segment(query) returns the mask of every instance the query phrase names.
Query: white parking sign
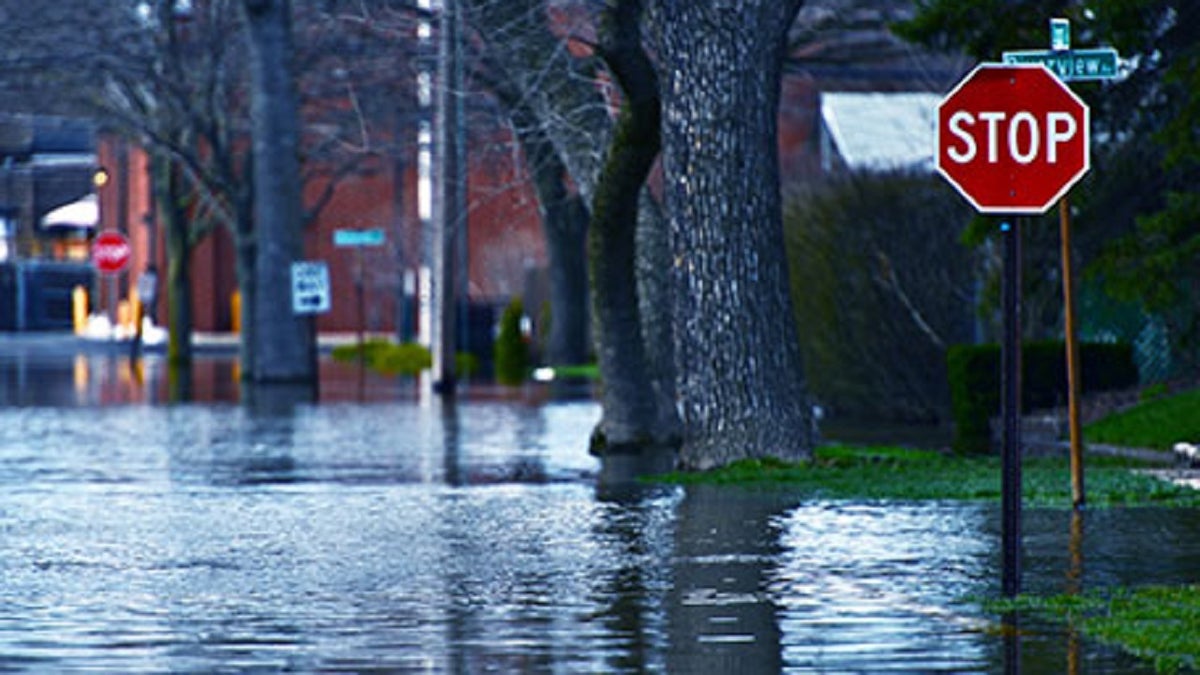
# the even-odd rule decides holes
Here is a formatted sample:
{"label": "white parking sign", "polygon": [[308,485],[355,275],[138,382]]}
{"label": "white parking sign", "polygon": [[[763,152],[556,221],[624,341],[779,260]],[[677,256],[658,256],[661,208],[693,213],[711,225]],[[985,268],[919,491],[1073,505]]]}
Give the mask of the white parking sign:
{"label": "white parking sign", "polygon": [[315,314],[327,312],[331,309],[330,290],[330,281],[327,263],[323,261],[300,261],[292,263],[291,272],[293,311],[295,315],[308,314]]}

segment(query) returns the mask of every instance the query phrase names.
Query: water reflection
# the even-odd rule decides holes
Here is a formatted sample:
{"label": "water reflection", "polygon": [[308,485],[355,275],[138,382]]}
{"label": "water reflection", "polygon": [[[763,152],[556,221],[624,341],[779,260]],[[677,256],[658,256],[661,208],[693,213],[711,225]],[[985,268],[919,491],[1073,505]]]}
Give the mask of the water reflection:
{"label": "water reflection", "polygon": [[[783,491],[712,487],[675,488],[607,479],[585,444],[600,411],[592,400],[546,400],[541,393],[468,392],[452,405],[423,395],[411,382],[382,381],[344,388],[329,370],[318,403],[301,397],[228,396],[229,362],[213,361],[212,378],[197,363],[194,402],[162,405],[166,373],[148,358],[141,379],[121,376],[123,358],[88,357],[82,366],[75,358],[3,360],[0,415],[0,670],[198,671],[243,670],[658,672],[875,672],[886,669],[926,672],[1060,672],[1086,664],[1087,672],[1139,672],[1153,669],[1056,626],[1023,620],[1020,642],[1007,642],[969,597],[998,595],[998,505],[805,502]],[[1191,510],[1088,511],[1075,523],[1069,511],[1026,510],[1026,588],[1043,594],[1136,583],[1194,583],[1200,564],[1200,521]]]}

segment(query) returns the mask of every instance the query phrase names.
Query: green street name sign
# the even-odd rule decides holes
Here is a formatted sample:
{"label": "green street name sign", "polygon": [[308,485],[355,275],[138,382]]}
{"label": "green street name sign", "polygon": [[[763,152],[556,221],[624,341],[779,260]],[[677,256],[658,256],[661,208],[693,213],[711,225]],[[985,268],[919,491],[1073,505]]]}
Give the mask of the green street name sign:
{"label": "green street name sign", "polygon": [[1042,63],[1063,81],[1100,80],[1112,79],[1118,76],[1119,57],[1115,49],[1109,48],[1094,49],[1027,51],[1009,51],[1002,54],[1003,63],[1008,65],[1031,64]]}
{"label": "green street name sign", "polygon": [[376,228],[363,230],[349,229],[338,229],[333,232],[333,242],[336,247],[372,247],[384,245],[385,239],[384,230]]}

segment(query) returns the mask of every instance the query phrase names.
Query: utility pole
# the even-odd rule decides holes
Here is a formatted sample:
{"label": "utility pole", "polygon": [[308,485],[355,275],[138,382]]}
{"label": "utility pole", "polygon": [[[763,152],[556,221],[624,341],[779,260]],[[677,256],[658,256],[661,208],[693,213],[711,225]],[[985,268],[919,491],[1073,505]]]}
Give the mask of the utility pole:
{"label": "utility pole", "polygon": [[455,356],[457,349],[457,308],[460,285],[459,254],[459,237],[465,237],[466,212],[465,175],[465,148],[463,126],[463,99],[462,18],[459,0],[442,0],[440,28],[435,130],[436,135],[435,150],[436,163],[435,194],[433,272],[433,384],[435,392],[445,396],[454,395],[456,387]]}

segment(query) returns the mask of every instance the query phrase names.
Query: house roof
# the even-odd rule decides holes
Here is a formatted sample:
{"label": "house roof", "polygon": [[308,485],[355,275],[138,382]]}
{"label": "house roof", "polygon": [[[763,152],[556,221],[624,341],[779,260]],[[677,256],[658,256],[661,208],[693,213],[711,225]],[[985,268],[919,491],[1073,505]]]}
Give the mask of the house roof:
{"label": "house roof", "polygon": [[910,169],[933,172],[934,167],[934,137],[936,125],[936,106],[942,95],[930,93],[858,93],[829,92],[821,94],[821,119],[824,130],[841,160],[851,170],[883,170]]}

